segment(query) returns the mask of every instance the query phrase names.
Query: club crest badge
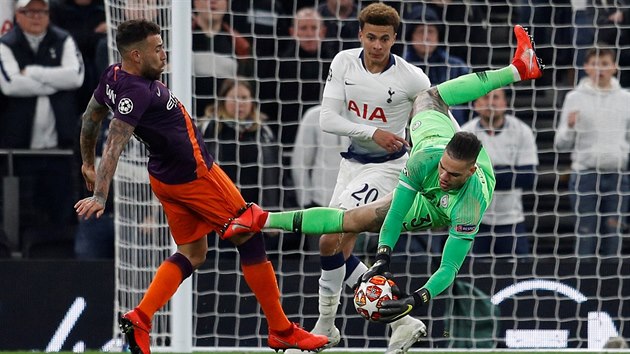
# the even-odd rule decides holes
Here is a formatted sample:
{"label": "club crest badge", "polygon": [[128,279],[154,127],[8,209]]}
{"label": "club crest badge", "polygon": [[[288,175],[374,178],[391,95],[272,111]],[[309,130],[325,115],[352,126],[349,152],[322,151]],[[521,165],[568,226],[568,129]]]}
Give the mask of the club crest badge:
{"label": "club crest badge", "polygon": [[449,200],[449,196],[447,195],[445,195],[440,198],[440,206],[444,208],[446,208],[448,206]]}

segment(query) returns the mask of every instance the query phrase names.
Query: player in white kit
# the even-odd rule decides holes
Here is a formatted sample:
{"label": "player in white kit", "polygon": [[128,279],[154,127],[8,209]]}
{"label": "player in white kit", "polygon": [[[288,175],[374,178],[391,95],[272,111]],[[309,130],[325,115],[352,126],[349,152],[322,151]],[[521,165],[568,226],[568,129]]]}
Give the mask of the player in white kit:
{"label": "player in white kit", "polygon": [[[408,158],[409,145],[405,139],[405,130],[411,116],[413,103],[417,94],[430,87],[430,81],[422,70],[408,63],[400,57],[391,53],[401,19],[395,9],[382,3],[374,3],[364,8],[359,15],[361,48],[340,51],[333,59],[323,95],[320,125],[325,132],[350,137],[351,143],[340,164],[340,170],[330,206],[343,209],[351,209],[368,203],[385,196],[395,188],[398,182],[398,177]],[[351,288],[368,268],[352,253],[358,234],[322,234],[319,244],[322,271],[319,282],[319,318],[312,332],[329,336],[329,347],[339,344],[340,334],[334,323],[344,283]],[[426,327],[420,320],[407,316],[392,324],[392,335],[388,352],[403,353],[426,332]]]}
{"label": "player in white kit", "polygon": [[[436,205],[435,191],[446,191],[455,179],[461,179],[472,172],[460,173],[455,169],[447,171],[433,158],[432,178],[424,178],[426,161],[418,153],[425,147],[435,145],[435,139],[451,136],[459,127],[451,117],[452,126],[441,120],[426,120],[425,117],[443,117],[449,106],[474,100],[497,88],[519,81],[535,79],[542,76],[543,65],[536,55],[531,37],[522,26],[516,25],[514,31],[517,41],[517,47],[511,64],[500,69],[465,75],[419,93],[413,108],[415,115],[411,128],[412,138],[415,143],[410,160],[421,163],[403,169],[395,192],[363,207],[346,211],[335,208],[316,208],[298,211],[272,212],[265,211],[253,203],[241,215],[224,225],[224,239],[246,232],[258,232],[264,229],[277,229],[311,234],[349,230],[356,232],[364,230],[381,230],[377,262],[361,277],[363,282],[373,274],[382,274],[388,270],[389,253],[396,243],[400,229],[436,227],[452,224],[453,240],[467,241],[458,245],[446,250],[439,269],[426,284],[434,289],[420,288],[411,295],[404,295],[402,299],[388,301],[383,304],[385,311],[383,321],[388,322],[394,318],[410,319],[408,323],[392,322],[393,330],[386,354],[405,354],[426,328],[421,322],[407,316],[413,309],[428,302],[433,294],[439,294],[452,283],[471,245],[471,236],[476,233],[479,220],[486,207],[479,203],[490,204],[491,195],[486,188],[480,188],[475,198],[461,199],[473,203],[460,210],[460,214],[452,214],[454,205],[464,205],[455,200],[447,205]],[[320,317],[313,332],[324,333],[330,339],[339,339],[339,331],[335,329],[334,322],[341,286],[335,287],[334,279],[346,279],[346,284],[352,285],[365,268],[355,257],[349,256],[350,252],[344,246],[349,242],[346,236],[336,238],[337,243],[332,245],[324,239],[320,244],[323,253],[324,249],[343,250],[341,260],[346,259],[347,272],[329,266],[323,259],[333,262],[335,256],[322,256],[322,277],[320,284]],[[377,128],[371,138],[391,154],[398,152],[394,145],[401,142],[395,138],[384,144],[377,136],[381,130]],[[428,205],[432,208],[450,209],[449,213],[435,210],[428,223],[415,223],[416,216],[427,212],[423,208]],[[364,49],[362,56],[366,70],[373,72],[367,59],[369,47],[363,41]],[[372,26],[362,26],[361,40],[370,35]],[[346,124],[340,113],[337,118],[338,124],[354,129],[361,127]],[[325,95],[324,102],[328,104],[338,98]],[[419,202],[420,209],[413,208],[414,197],[424,201]],[[488,175],[492,182],[490,188],[494,188],[494,172]],[[485,160],[485,166],[492,170],[491,162]],[[333,65],[331,82],[337,74]],[[351,149],[351,156],[363,157]],[[365,133],[358,130],[354,131],[355,137]],[[466,240],[457,235],[463,232],[467,234]],[[347,110],[353,110],[354,105],[349,103]],[[405,217],[409,217],[409,223],[405,224]],[[363,154],[372,158],[378,155]],[[416,181],[408,179],[415,175]],[[371,114],[372,119],[379,115]]]}

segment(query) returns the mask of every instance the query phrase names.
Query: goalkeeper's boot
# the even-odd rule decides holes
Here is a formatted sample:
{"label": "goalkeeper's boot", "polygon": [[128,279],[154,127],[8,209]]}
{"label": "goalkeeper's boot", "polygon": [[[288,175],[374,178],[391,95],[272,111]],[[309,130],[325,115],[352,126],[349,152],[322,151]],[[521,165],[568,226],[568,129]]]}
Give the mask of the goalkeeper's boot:
{"label": "goalkeeper's boot", "polygon": [[132,310],[119,317],[119,327],[124,334],[132,354],[150,354],[150,338],[151,324],[146,322],[141,318],[136,310]]}
{"label": "goalkeeper's boot", "polygon": [[544,66],[541,59],[536,56],[534,42],[532,36],[528,34],[527,30],[519,25],[514,26],[514,31],[517,41],[517,47],[513,58],[512,63],[518,70],[521,80],[527,80],[536,79],[541,77]]}
{"label": "goalkeeper's boot", "polygon": [[325,347],[328,342],[328,338],[325,336],[310,333],[302,328],[296,323],[292,323],[290,328],[284,332],[279,332],[269,329],[268,344],[269,347],[277,351],[291,349],[298,349],[302,351],[309,351],[318,352],[325,348]]}
{"label": "goalkeeper's boot", "polygon": [[246,207],[241,211],[239,216],[230,219],[230,221],[223,226],[221,239],[228,239],[235,235],[247,233],[256,233],[261,231],[264,226],[269,214],[268,212],[263,210],[261,207],[254,203],[248,203]]}
{"label": "goalkeeper's boot", "polygon": [[421,320],[408,316],[406,316],[401,319],[391,324],[392,328],[392,334],[390,338],[388,347],[385,354],[400,354],[407,353],[410,347],[420,339],[420,337],[427,335],[426,326]]}

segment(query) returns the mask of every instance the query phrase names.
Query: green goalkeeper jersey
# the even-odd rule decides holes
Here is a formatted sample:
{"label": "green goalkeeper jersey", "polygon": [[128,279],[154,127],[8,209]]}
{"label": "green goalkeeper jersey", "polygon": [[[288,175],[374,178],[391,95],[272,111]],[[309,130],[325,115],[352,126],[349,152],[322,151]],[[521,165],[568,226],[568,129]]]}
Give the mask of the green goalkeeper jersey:
{"label": "green goalkeeper jersey", "polygon": [[438,295],[452,283],[471,246],[484,212],[490,204],[496,181],[490,159],[483,147],[478,157],[476,171],[460,188],[444,192],[440,189],[438,165],[446,146],[456,131],[450,118],[436,111],[424,111],[413,117],[410,126],[410,131],[412,146],[409,159],[400,175],[398,185],[394,192],[391,206],[380,232],[379,246],[386,245],[393,249],[400,235],[402,224],[402,231],[425,230],[431,228],[448,227],[449,235],[444,248],[440,267],[423,287],[427,289],[432,297]]}

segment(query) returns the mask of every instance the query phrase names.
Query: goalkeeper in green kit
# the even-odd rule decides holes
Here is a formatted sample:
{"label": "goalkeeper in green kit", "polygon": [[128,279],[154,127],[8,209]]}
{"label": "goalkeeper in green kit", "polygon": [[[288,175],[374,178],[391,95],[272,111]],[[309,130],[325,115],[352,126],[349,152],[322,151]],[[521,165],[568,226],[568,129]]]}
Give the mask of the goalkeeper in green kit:
{"label": "goalkeeper in green kit", "polygon": [[[401,232],[422,230],[441,227],[449,227],[449,235],[445,244],[439,269],[417,290],[411,294],[402,294],[398,300],[383,302],[380,321],[388,323],[400,319],[442,292],[452,283],[470,249],[482,217],[492,198],[495,182],[492,164],[486,152],[474,134],[460,131],[456,122],[449,117],[448,106],[471,101],[495,89],[519,81],[541,78],[543,66],[535,54],[532,39],[521,26],[515,26],[517,48],[512,64],[501,69],[464,75],[419,93],[414,103],[414,114],[409,126],[412,147],[409,159],[399,177],[398,185],[391,194],[366,205],[347,211],[331,208],[315,208],[298,211],[269,213],[252,204],[238,217],[225,226],[224,239],[243,232],[255,232],[265,229],[279,229],[310,234],[327,234],[339,232],[380,232],[376,261],[372,267],[356,276],[354,280],[367,281],[372,275],[389,273],[390,254],[397,242]],[[339,252],[344,251],[343,236],[340,240]]]}

